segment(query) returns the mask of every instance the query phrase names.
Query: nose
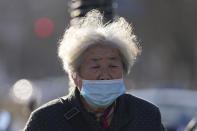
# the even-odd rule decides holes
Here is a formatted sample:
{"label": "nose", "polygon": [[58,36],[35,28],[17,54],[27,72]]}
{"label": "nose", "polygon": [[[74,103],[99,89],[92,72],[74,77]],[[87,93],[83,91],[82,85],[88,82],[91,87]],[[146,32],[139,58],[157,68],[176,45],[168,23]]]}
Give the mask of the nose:
{"label": "nose", "polygon": [[99,78],[99,80],[111,80],[112,78],[108,70],[109,69],[103,68],[100,73]]}

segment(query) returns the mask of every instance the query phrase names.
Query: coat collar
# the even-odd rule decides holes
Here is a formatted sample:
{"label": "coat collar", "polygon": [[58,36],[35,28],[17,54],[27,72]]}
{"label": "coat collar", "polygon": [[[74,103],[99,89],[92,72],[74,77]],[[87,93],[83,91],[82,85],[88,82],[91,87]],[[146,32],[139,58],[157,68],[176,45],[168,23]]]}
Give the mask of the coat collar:
{"label": "coat collar", "polygon": [[[127,123],[131,122],[133,117],[134,117],[134,114],[132,114],[134,108],[132,108],[128,101],[127,96],[128,95],[124,94],[117,98],[117,103],[112,120],[110,124],[110,128],[109,130],[117,131],[118,130],[122,127],[124,127]],[[83,116],[89,124],[94,125],[98,124],[98,123],[94,117],[95,116],[91,113],[87,112],[87,111],[84,106],[80,99],[80,93],[77,88],[76,88],[73,94],[71,94],[67,97],[71,104],[77,107],[82,114]]]}

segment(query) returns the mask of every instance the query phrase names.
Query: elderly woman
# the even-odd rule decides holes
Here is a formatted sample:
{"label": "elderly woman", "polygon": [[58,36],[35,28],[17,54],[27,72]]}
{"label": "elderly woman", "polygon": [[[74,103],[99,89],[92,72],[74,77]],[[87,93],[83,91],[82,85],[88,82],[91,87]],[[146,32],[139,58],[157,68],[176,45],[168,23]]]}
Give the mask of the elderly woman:
{"label": "elderly woman", "polygon": [[94,10],[85,15],[87,16],[80,19],[78,23],[72,26],[66,30],[63,38],[60,42],[58,53],[63,63],[63,67],[68,74],[69,75],[70,83],[69,95],[52,101],[39,108],[32,113],[26,125],[25,130],[30,131],[163,131],[164,129],[162,125],[160,113],[158,108],[152,104],[136,97],[125,93],[124,76],[129,73],[131,68],[135,61],[137,56],[141,52],[135,40],[135,35],[133,35],[131,26],[122,18],[119,18],[113,22],[105,24],[102,23],[103,17],[98,11]]}

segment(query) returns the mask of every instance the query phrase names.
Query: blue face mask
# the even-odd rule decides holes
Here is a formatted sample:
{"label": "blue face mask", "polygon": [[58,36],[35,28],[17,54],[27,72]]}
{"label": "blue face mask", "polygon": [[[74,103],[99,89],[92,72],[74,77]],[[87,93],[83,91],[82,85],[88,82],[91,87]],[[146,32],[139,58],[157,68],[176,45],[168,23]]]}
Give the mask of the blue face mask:
{"label": "blue face mask", "polygon": [[114,102],[120,95],[124,94],[126,90],[124,84],[123,79],[116,79],[112,80],[82,80],[82,88],[81,92],[80,92],[82,96],[83,96],[87,103],[93,106],[98,107],[104,107],[108,106]]}

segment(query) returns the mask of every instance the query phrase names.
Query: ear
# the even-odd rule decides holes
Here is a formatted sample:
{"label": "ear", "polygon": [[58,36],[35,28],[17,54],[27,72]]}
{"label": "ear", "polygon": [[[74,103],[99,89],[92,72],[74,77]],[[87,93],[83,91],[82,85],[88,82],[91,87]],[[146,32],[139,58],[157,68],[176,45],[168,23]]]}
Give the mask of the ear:
{"label": "ear", "polygon": [[72,76],[72,78],[76,86],[79,90],[81,90],[82,84],[82,82],[78,74],[77,73],[73,73]]}
{"label": "ear", "polygon": [[71,75],[74,82],[77,87],[78,85],[77,74],[76,73],[72,73],[72,75]]}

